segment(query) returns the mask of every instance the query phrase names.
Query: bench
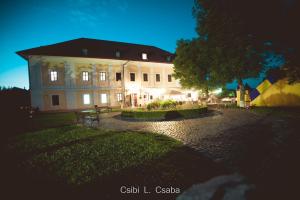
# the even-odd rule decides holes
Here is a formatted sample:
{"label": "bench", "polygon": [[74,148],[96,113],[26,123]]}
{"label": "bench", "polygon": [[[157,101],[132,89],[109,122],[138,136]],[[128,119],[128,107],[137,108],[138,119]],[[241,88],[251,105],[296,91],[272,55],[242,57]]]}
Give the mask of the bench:
{"label": "bench", "polygon": [[95,106],[96,113],[98,110],[99,112],[102,111],[112,112],[112,107],[108,106]]}
{"label": "bench", "polygon": [[86,120],[89,120],[90,122],[91,127],[95,121],[96,121],[99,126],[100,120],[100,111],[99,109],[95,109],[96,112],[95,113],[80,111],[76,111],[75,114],[76,118],[76,122],[77,124],[82,123],[80,124],[85,124]]}

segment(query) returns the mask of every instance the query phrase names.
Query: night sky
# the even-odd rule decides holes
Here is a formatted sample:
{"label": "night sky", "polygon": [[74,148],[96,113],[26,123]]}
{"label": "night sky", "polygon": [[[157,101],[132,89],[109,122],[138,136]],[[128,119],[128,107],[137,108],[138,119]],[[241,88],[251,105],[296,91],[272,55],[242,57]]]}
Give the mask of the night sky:
{"label": "night sky", "polygon": [[0,38],[0,85],[24,87],[28,88],[27,62],[14,53],[17,51],[25,49],[64,41],[82,37],[142,44],[154,45],[169,51],[174,52],[176,47],[176,41],[181,38],[191,38],[196,37],[195,26],[195,21],[192,15],[193,0],[151,0],[147,1],[133,0],[53,0],[49,1],[31,0],[10,0],[6,2],[1,1],[0,12],[0,25],[1,29]]}
{"label": "night sky", "polygon": [[[0,36],[0,86],[11,86],[24,87],[28,88],[28,81],[27,62],[14,53],[17,51],[64,41],[82,37],[142,44],[153,45],[175,53],[176,41],[181,38],[190,39],[197,36],[195,30],[196,22],[192,15],[193,0],[100,0],[53,0],[49,1],[33,0],[9,0],[7,1],[1,1],[0,12],[0,25],[1,29]],[[250,85],[254,86],[261,80],[251,80]],[[235,87],[232,83],[230,86]]]}

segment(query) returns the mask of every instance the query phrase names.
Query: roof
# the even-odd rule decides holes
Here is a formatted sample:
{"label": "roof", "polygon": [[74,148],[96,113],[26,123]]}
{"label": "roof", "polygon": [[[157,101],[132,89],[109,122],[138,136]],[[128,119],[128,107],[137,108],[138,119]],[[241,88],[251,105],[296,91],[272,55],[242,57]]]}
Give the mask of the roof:
{"label": "roof", "polygon": [[[172,63],[174,56],[174,54],[156,47],[152,46],[119,42],[93,39],[84,38],[76,39],[54,44],[50,45],[37,47],[16,52],[19,55],[28,61],[29,56],[35,55],[54,56],[79,57],[93,58],[114,59],[125,60],[140,61],[149,62]],[[142,53],[147,53],[147,60],[142,60]],[[119,57],[116,56],[116,52],[121,52]]]}

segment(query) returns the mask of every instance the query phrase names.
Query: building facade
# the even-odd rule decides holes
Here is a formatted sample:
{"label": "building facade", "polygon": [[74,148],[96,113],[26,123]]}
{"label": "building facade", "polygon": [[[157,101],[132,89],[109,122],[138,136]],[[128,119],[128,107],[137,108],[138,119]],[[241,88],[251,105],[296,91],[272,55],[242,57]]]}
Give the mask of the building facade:
{"label": "building facade", "polygon": [[126,107],[140,107],[158,99],[162,100],[171,99],[179,101],[196,101],[198,98],[198,92],[193,90],[186,90],[182,89],[179,81],[174,79],[172,75],[174,71],[172,62],[173,54],[155,47],[149,46],[89,39],[82,38],[52,45],[16,52],[28,61],[29,76],[31,96],[31,103],[33,107],[37,107],[43,111],[56,110],[85,109],[93,107],[94,105],[103,106],[120,107],[122,103]]}

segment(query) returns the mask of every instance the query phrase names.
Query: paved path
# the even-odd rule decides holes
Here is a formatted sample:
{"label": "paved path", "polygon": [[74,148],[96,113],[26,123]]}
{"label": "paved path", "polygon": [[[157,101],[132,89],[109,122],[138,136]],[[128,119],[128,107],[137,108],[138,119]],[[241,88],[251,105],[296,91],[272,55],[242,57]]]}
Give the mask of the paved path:
{"label": "paved path", "polygon": [[203,116],[198,118],[188,119],[175,120],[171,121],[139,121],[125,120],[120,118],[120,113],[106,113],[101,115],[100,127],[113,130],[123,130],[146,131],[153,132],[167,135],[174,138],[179,140],[188,145],[196,147],[202,140],[211,136],[215,136],[222,133],[226,130],[252,123],[259,119],[260,116],[252,112],[247,111],[243,110],[233,109],[226,109],[222,110],[211,110],[209,114]]}
{"label": "paved path", "polygon": [[[101,118],[100,127],[116,130],[129,130],[154,132],[168,135],[181,141],[209,158],[222,164],[233,172],[240,173],[226,176],[216,177],[204,183],[200,183],[196,184],[185,192],[182,197],[184,199],[195,196],[199,199],[210,199],[217,194],[216,190],[225,191],[223,199],[245,199],[246,192],[253,199],[289,199],[300,199],[298,198],[285,198],[288,197],[299,196],[298,191],[300,161],[298,156],[300,145],[300,137],[299,133],[300,125],[300,110],[295,110],[291,109],[283,109],[274,110],[271,114],[260,114],[247,110],[231,109],[213,110],[209,115],[197,118],[171,121],[142,122],[123,120],[119,117],[120,113],[101,114]],[[198,194],[201,189],[212,193],[205,193],[206,197],[198,198],[204,193]],[[251,189],[254,184],[255,190]],[[251,190],[249,194],[247,190]]]}

